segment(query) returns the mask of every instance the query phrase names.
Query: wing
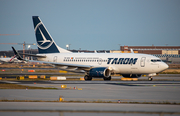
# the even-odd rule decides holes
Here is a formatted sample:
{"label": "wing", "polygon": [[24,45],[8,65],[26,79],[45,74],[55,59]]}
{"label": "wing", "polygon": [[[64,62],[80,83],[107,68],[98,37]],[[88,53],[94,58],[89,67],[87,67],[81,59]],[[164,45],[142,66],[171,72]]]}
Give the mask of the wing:
{"label": "wing", "polygon": [[94,66],[87,65],[83,65],[73,64],[64,63],[50,62],[42,61],[28,60],[29,61],[25,60],[28,62],[34,62],[47,64],[54,67],[58,68],[62,70],[74,72],[83,73],[87,72],[92,68],[94,68]]}
{"label": "wing", "polygon": [[[28,60],[23,59],[19,54],[14,48],[14,47],[11,48],[13,49],[15,56],[16,56],[18,60],[20,60],[28,62],[33,62],[42,63],[50,65],[54,67],[56,67],[60,69],[69,71],[74,72],[83,72],[83,73],[90,70],[92,67],[93,69],[93,66],[87,65],[70,64],[66,63],[62,63],[52,62],[42,61]],[[30,54],[26,54],[26,55],[38,57],[44,58],[47,56],[34,55]]]}

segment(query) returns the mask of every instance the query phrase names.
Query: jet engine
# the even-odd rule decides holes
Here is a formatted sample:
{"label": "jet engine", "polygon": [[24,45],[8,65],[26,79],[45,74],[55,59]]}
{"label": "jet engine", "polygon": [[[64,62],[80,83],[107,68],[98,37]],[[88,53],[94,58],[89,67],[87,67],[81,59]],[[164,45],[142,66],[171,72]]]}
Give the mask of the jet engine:
{"label": "jet engine", "polygon": [[126,77],[137,78],[141,77],[141,74],[122,74],[123,77]]}
{"label": "jet engine", "polygon": [[99,67],[97,68],[92,68],[89,72],[89,76],[92,77],[110,77],[111,75],[111,71],[106,67]]}

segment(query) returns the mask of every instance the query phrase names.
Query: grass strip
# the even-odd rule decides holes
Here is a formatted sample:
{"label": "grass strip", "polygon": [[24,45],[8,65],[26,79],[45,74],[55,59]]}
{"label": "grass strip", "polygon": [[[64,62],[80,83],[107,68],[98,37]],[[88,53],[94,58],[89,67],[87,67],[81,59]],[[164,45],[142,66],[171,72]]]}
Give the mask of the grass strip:
{"label": "grass strip", "polygon": [[122,102],[118,103],[120,102],[105,101],[97,100],[99,101],[72,101],[74,100],[66,101],[58,101],[60,100],[50,101],[36,100],[11,100],[4,99],[0,100],[0,102],[54,102],[69,103],[112,103],[127,104],[160,104],[175,105],[180,105],[180,103],[172,102],[174,103],[166,101],[160,102]]}
{"label": "grass strip", "polygon": [[52,90],[56,89],[55,90],[58,88],[52,88],[38,87],[27,86],[15,84],[7,83],[1,83],[0,85],[0,89],[54,89]]}

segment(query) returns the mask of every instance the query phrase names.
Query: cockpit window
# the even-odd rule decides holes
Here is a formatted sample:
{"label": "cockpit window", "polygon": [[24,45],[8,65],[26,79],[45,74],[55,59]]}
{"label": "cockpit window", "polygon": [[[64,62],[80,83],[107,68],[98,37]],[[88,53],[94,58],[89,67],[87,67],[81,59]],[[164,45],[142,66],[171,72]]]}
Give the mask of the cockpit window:
{"label": "cockpit window", "polygon": [[158,59],[151,59],[151,62],[162,62],[162,60]]}

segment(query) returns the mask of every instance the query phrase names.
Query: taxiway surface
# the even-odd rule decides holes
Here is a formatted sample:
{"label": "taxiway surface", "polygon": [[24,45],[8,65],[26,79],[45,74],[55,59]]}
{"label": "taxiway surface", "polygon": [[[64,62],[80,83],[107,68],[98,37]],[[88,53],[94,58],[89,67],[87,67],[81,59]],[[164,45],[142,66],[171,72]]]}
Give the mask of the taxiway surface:
{"label": "taxiway surface", "polygon": [[[45,90],[39,89],[35,90],[31,89],[0,89],[0,100],[31,100],[54,101],[59,101],[59,96],[63,97],[65,101],[82,101],[86,102],[89,101],[93,101],[104,102],[102,101],[111,102],[116,102],[114,103],[71,103],[49,102],[0,102],[0,116],[11,115],[44,115],[54,115],[52,116],[67,115],[65,116],[73,115],[77,116],[84,115],[101,115],[105,116],[112,115],[123,115],[127,116],[134,115],[146,115],[155,116],[159,115],[170,116],[180,115],[180,105],[169,105],[168,103],[180,103],[180,81],[46,81],[11,81],[1,80],[0,83],[13,83],[23,85],[33,86],[40,87],[48,87],[57,88],[57,90]],[[60,87],[65,84],[68,87],[64,89]],[[150,103],[166,103],[168,104],[149,104]],[[140,104],[146,102],[147,104]],[[137,102],[139,104],[133,104]],[[120,103],[117,102],[120,100]]]}
{"label": "taxiway surface", "polygon": [[[180,103],[180,82],[178,81],[1,81],[1,83],[14,83],[22,85],[34,86],[39,87],[48,87],[57,88],[57,90],[30,90],[23,89],[25,90],[19,89],[0,89],[0,99],[17,100],[38,100],[51,101],[58,100],[59,96],[63,96],[64,100],[67,101],[108,101],[115,102],[119,100],[123,101],[124,102],[156,102],[161,103],[163,102]],[[65,85],[68,87],[64,89],[60,86]]]}
{"label": "taxiway surface", "polygon": [[150,116],[175,116],[180,115],[179,111],[180,107],[179,105],[167,105],[147,104],[129,104],[101,103],[62,103],[34,102],[28,102],[30,103],[24,102],[19,102],[21,103],[13,102],[14,103],[6,102],[2,102],[0,106],[0,116],[11,115],[15,116],[24,115],[28,116],[32,115],[49,116],[47,115],[56,116],[85,116],[83,115],[90,116],[90,115],[97,116],[95,115],[102,116],[109,116],[109,115],[113,116],[117,116],[122,115],[129,116],[133,115],[134,116],[145,116],[143,115]]}

